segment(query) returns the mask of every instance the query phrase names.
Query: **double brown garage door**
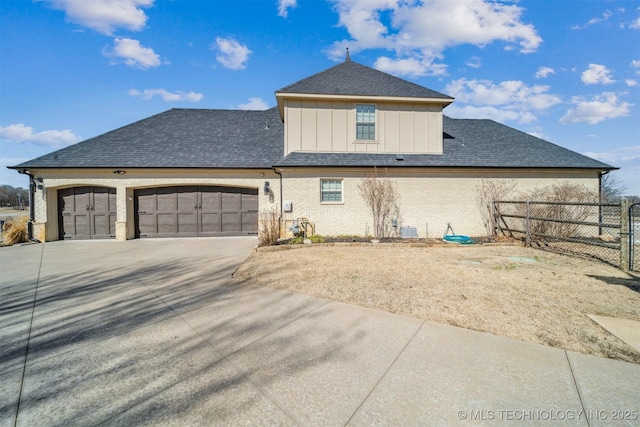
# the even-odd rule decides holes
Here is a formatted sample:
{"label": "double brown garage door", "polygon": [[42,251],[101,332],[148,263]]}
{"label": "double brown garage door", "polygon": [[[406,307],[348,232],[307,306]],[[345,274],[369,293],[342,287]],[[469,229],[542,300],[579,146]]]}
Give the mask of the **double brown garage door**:
{"label": "double brown garage door", "polygon": [[228,236],[258,234],[258,189],[252,189],[215,186],[185,186],[183,187],[166,187],[135,190],[134,196],[136,217],[136,237],[182,237],[205,236]]}
{"label": "double brown garage door", "polygon": [[[253,189],[213,186],[186,186],[184,187],[167,187],[136,190],[134,196],[136,237],[179,237],[248,235],[258,233],[258,189]],[[60,239],[102,239],[115,237],[116,207],[116,188],[86,186],[58,190],[59,234]]]}

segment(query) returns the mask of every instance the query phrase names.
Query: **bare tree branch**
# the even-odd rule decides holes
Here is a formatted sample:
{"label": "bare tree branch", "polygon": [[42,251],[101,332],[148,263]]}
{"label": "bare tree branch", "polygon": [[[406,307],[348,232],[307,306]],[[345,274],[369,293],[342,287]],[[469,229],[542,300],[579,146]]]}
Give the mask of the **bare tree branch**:
{"label": "bare tree branch", "polygon": [[394,229],[392,222],[393,219],[398,219],[400,214],[399,207],[400,196],[395,183],[387,176],[384,178],[379,178],[375,167],[373,172],[364,177],[358,185],[358,188],[362,197],[368,206],[373,218],[373,226],[374,236],[377,238],[389,237]]}

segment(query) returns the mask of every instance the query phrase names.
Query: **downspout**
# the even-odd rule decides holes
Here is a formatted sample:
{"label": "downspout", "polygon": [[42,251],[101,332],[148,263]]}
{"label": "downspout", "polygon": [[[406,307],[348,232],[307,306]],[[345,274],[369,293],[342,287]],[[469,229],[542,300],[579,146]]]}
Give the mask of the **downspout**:
{"label": "downspout", "polygon": [[280,192],[279,190],[280,196],[280,219],[282,219],[283,203],[283,193],[282,195],[283,187],[283,178],[282,173],[277,171],[277,168],[273,168],[274,173],[278,174],[279,176],[279,182]]}
{"label": "downspout", "polygon": [[599,229],[598,234],[600,237],[603,233],[603,229],[602,225],[604,220],[604,207],[601,205],[604,203],[603,196],[603,177],[611,171],[608,170],[603,172],[599,172],[599,205],[600,203],[599,210]]}
{"label": "downspout", "polygon": [[29,220],[27,224],[27,228],[28,240],[37,243],[42,243],[33,237],[33,223],[35,220],[35,202],[34,204],[35,196],[35,192],[36,186],[35,181],[33,175],[29,173],[26,169],[17,170],[20,174],[29,175]]}
{"label": "downspout", "polygon": [[607,170],[605,170],[607,171],[599,172],[599,199],[600,203],[604,203],[603,196],[603,179],[604,175],[606,175],[611,171]]}

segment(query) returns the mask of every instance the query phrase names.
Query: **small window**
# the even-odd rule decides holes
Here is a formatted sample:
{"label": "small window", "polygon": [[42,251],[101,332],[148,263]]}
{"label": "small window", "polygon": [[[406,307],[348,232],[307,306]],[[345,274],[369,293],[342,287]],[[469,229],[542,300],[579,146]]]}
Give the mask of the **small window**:
{"label": "small window", "polygon": [[356,104],[356,140],[375,140],[376,133],[375,128],[375,123],[376,109],[375,105]]}
{"label": "small window", "polygon": [[342,180],[336,179],[322,179],[321,182],[321,202],[326,203],[340,203],[343,201],[342,192]]}

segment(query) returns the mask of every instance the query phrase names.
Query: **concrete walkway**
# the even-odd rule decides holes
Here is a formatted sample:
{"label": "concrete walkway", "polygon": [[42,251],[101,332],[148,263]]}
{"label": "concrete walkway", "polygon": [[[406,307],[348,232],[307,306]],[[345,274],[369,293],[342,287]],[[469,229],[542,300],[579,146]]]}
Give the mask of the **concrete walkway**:
{"label": "concrete walkway", "polygon": [[640,365],[599,358],[298,294],[258,287],[232,279],[231,274],[256,244],[255,238],[61,242],[0,248],[0,426],[185,425],[493,425],[497,424],[566,425],[640,425]]}

